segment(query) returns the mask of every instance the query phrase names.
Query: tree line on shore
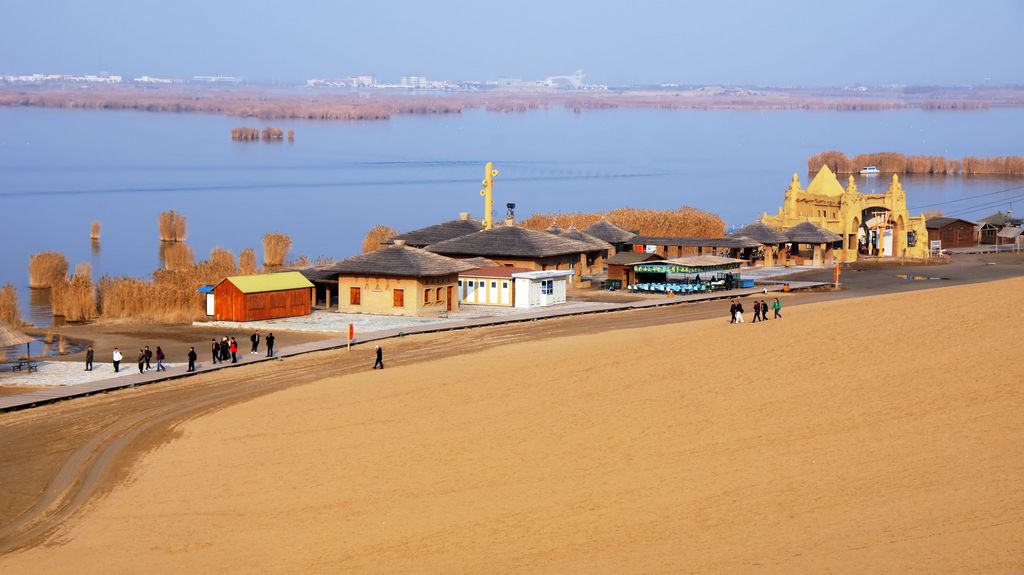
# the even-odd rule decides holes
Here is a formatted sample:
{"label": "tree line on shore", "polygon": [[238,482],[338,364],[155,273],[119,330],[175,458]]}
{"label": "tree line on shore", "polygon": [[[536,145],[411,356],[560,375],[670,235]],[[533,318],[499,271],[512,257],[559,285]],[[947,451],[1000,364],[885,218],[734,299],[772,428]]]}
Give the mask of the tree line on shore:
{"label": "tree line on shore", "polygon": [[1024,175],[1024,156],[980,157],[968,156],[961,159],[949,159],[943,156],[909,155],[893,152],[861,154],[850,157],[839,151],[827,151],[814,154],[807,160],[808,172],[815,173],[825,164],[834,172],[840,174],[856,173],[866,166],[875,166],[883,173],[941,175],[1002,175],[1019,176]]}

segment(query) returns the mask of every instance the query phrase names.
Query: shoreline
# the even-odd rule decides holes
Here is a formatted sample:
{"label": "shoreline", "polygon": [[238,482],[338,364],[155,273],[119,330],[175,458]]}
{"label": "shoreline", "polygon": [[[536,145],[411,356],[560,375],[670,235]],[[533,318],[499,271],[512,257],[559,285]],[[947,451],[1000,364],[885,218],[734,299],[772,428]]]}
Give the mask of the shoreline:
{"label": "shoreline", "polygon": [[876,111],[906,109],[945,111],[964,111],[1024,107],[1024,89],[1002,88],[979,90],[952,88],[938,88],[932,92],[910,93],[894,90],[855,94],[836,89],[781,89],[745,90],[740,94],[720,88],[646,90],[640,89],[603,92],[577,92],[496,90],[483,92],[359,92],[301,89],[275,89],[251,87],[213,89],[192,87],[140,88],[134,86],[73,88],[65,87],[1,86],[0,106],[119,110],[183,113],[203,113],[253,119],[346,121],[385,120],[398,115],[443,115],[478,109],[490,112],[519,113],[559,106],[577,112],[620,108],[676,110],[839,111]]}

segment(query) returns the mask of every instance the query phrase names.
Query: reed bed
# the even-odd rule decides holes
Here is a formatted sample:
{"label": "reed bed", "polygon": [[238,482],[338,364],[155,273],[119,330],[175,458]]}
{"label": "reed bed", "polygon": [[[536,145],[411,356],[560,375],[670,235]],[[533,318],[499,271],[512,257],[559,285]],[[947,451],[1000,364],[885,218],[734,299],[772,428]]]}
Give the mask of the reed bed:
{"label": "reed bed", "polygon": [[99,283],[99,299],[100,317],[111,320],[124,319],[143,322],[164,323],[188,323],[205,317],[205,296],[196,292],[199,287],[216,283],[234,273],[233,261],[229,264],[225,258],[218,257],[203,261],[185,270],[156,270],[149,281],[132,277],[102,278]]}
{"label": "reed bed", "polygon": [[59,252],[42,252],[31,255],[29,263],[29,288],[50,288],[64,280],[68,270],[68,262],[64,255]]}
{"label": "reed bed", "polygon": [[808,170],[813,173],[818,171],[823,165],[828,165],[833,172],[842,174],[856,173],[865,166],[875,166],[883,173],[942,175],[988,175],[1019,176],[1024,175],[1024,156],[1011,156],[982,158],[970,156],[960,159],[948,159],[942,156],[908,155],[892,152],[861,154],[850,157],[839,151],[827,151],[812,155],[808,160]]}
{"label": "reed bed", "polygon": [[264,267],[270,269],[279,267],[283,265],[292,244],[292,240],[288,235],[279,233],[266,233],[263,238],[263,247]]}
{"label": "reed bed", "polygon": [[0,289],[0,322],[15,327],[19,327],[22,325],[21,316],[18,303],[17,290],[12,284],[4,284]]}
{"label": "reed bed", "polygon": [[97,242],[100,238],[101,230],[101,223],[98,221],[92,221],[90,228],[90,239]]}
{"label": "reed bed", "polygon": [[161,212],[158,218],[158,224],[161,242],[184,242],[186,238],[186,219],[183,215],[173,210]]}
{"label": "reed bed", "polygon": [[213,248],[210,253],[209,264],[225,271],[225,276],[233,276],[238,274],[238,268],[236,264],[234,254],[228,250],[218,246]]}
{"label": "reed bed", "polygon": [[581,229],[593,224],[604,218],[623,229],[644,235],[657,236],[690,237],[721,237],[726,229],[725,222],[716,214],[687,206],[673,210],[662,210],[627,208],[621,208],[606,212],[581,213],[577,212],[541,214],[535,214],[522,222],[523,227],[539,230],[544,230],[554,222],[566,229],[572,226]]}
{"label": "reed bed", "polygon": [[164,269],[171,271],[184,271],[192,268],[195,264],[195,258],[194,253],[190,246],[183,242],[181,243],[169,243],[161,244],[160,253]]}
{"label": "reed bed", "polygon": [[238,270],[240,275],[252,275],[257,273],[256,254],[252,248],[246,248],[239,254],[238,263]]}
{"label": "reed bed", "polygon": [[231,129],[232,140],[241,141],[258,141],[260,133],[259,128],[241,127]]}
{"label": "reed bed", "polygon": [[375,251],[384,247],[383,242],[397,235],[397,231],[386,225],[381,224],[373,227],[365,234],[362,244],[362,253],[366,254]]}
{"label": "reed bed", "polygon": [[73,275],[54,287],[51,302],[53,316],[61,316],[67,321],[76,322],[92,320],[98,317],[96,290],[92,280],[92,269],[90,264],[82,262],[78,264]]}

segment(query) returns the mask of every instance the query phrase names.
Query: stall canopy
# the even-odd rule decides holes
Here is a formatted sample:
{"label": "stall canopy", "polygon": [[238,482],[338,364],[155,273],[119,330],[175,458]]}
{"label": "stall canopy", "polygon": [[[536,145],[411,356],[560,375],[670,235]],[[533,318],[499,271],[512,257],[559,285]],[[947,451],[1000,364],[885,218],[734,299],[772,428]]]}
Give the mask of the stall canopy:
{"label": "stall canopy", "polygon": [[635,273],[669,274],[691,274],[738,270],[745,261],[740,259],[708,255],[683,257],[669,260],[652,262],[643,262],[632,265]]}

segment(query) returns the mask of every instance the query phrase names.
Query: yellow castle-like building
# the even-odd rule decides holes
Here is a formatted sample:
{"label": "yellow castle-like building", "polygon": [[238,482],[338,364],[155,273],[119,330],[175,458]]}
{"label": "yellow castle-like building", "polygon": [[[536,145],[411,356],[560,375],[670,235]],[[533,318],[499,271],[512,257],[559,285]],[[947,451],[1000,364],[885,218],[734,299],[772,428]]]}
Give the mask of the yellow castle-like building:
{"label": "yellow castle-like building", "polygon": [[847,188],[842,187],[834,173],[825,164],[806,187],[802,188],[796,173],[785,193],[785,200],[777,215],[763,214],[762,222],[773,227],[785,230],[807,221],[841,236],[843,242],[836,242],[832,250],[832,260],[836,262],[852,262],[862,255],[885,257],[928,258],[928,236],[924,216],[910,216],[906,206],[906,196],[898,177],[894,174],[887,191],[880,194],[861,194],[851,174]]}

